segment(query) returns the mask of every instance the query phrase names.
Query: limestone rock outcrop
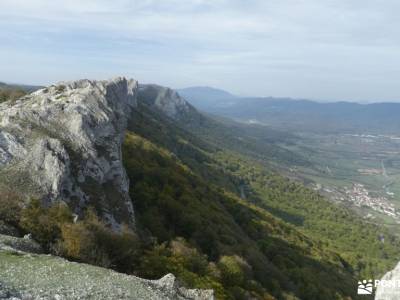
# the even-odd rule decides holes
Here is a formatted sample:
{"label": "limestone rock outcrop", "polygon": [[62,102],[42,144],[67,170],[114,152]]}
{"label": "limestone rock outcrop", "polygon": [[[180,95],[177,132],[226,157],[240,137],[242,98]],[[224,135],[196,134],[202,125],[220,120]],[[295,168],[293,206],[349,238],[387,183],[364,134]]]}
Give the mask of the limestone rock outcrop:
{"label": "limestone rock outcrop", "polygon": [[392,270],[388,272],[380,279],[381,283],[381,284],[377,286],[375,293],[375,300],[396,300],[400,299],[400,263],[398,263],[396,267]]}
{"label": "limestone rock outcrop", "polygon": [[169,88],[157,85],[151,84],[140,84],[138,90],[138,101],[142,101],[156,108],[164,114],[173,119],[178,120],[184,118],[188,114],[195,110],[186,100],[179,95],[176,91]]}
{"label": "limestone rock outcrop", "polygon": [[134,213],[132,203],[128,193],[129,182],[122,164],[121,146],[131,109],[136,106],[137,81],[119,77],[108,81],[81,80],[72,82],[63,82],[37,91],[14,102],[10,101],[0,104],[0,189],[11,189],[31,198],[39,198],[46,202],[61,200],[67,202],[74,211],[79,214],[89,205],[96,207],[101,213],[102,217],[112,225],[117,227],[123,223],[134,225]]}

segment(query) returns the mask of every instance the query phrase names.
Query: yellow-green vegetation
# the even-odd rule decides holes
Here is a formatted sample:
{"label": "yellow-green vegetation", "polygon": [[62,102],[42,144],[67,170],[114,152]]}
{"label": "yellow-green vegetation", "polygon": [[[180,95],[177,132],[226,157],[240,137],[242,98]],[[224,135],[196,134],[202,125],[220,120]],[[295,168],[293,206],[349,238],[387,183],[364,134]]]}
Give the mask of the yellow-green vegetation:
{"label": "yellow-green vegetation", "polygon": [[[304,299],[333,299],[358,298],[355,294],[356,283],[359,278],[380,276],[394,265],[399,258],[397,250],[400,243],[383,228],[366,223],[351,212],[328,201],[313,191],[287,179],[264,167],[257,161],[258,157],[247,156],[223,147],[224,142],[229,136],[222,137],[220,143],[207,143],[194,132],[186,131],[160,115],[150,112],[148,107],[140,107],[130,124],[131,133],[127,135],[123,150],[124,163],[131,181],[131,195],[134,201],[139,226],[145,227],[162,243],[168,243],[177,237],[184,237],[188,244],[207,257],[208,263],[217,267],[219,277],[214,277],[222,287],[226,298],[239,299],[251,296],[261,299],[267,295],[282,299],[297,297]],[[159,251],[157,255],[162,262],[165,252]],[[238,265],[243,267],[243,274],[237,275]],[[380,242],[378,237],[385,234],[385,243]],[[222,275],[227,269],[232,275]],[[199,283],[185,281],[199,287]],[[181,278],[183,272],[175,272]],[[226,268],[224,262],[231,267]]]}
{"label": "yellow-green vegetation", "polygon": [[[125,164],[131,181],[132,198],[135,199],[138,222],[149,230],[161,242],[167,242],[177,237],[183,237],[192,245],[207,256],[208,262],[216,264],[219,273],[218,282],[223,288],[225,297],[232,299],[240,299],[250,295],[261,299],[267,295],[272,295],[279,298],[285,298],[285,293],[308,299],[335,299],[337,292],[342,289],[342,296],[353,295],[351,270],[343,267],[340,256],[333,252],[325,251],[316,243],[289,224],[279,220],[263,209],[240,199],[235,194],[209,184],[199,177],[188,172],[177,162],[171,160],[154,146],[142,148],[143,142],[129,134],[126,139],[124,149]],[[162,269],[153,277],[160,277],[166,271],[173,272],[187,284],[198,288],[197,281],[187,280],[186,274],[175,267],[173,262],[170,269]],[[161,262],[157,264],[152,261],[153,265],[168,266],[165,262],[165,252],[157,252]],[[332,283],[329,287],[320,278],[331,279]],[[212,282],[207,286],[200,286],[212,288]]]}
{"label": "yellow-green vegetation", "polygon": [[[182,238],[177,238],[158,244],[145,237],[141,241],[136,234],[125,226],[118,232],[113,231],[100,221],[93,209],[89,208],[83,219],[74,223],[72,214],[67,205],[61,202],[46,207],[37,200],[32,200],[26,207],[18,206],[18,215],[13,221],[23,233],[31,233],[33,238],[38,241],[49,252],[77,261],[114,269],[125,273],[138,275],[151,279],[157,279],[170,272],[176,274],[187,286],[202,288],[212,288],[219,299],[232,298],[230,292],[226,290],[226,286],[234,288],[237,295],[248,295],[246,286],[251,283],[248,279],[252,277],[248,272],[248,266],[245,260],[237,256],[224,256],[216,263],[208,260],[206,255]],[[253,283],[251,289],[257,289],[267,296],[263,288]],[[10,209],[3,206],[4,211]]]}
{"label": "yellow-green vegetation", "polygon": [[21,216],[22,202],[21,198],[15,193],[11,191],[7,190],[6,190],[1,193],[0,200],[0,220],[4,222],[13,226],[18,226],[18,223]]}
{"label": "yellow-green vegetation", "polygon": [[177,239],[157,245],[147,250],[142,254],[141,261],[136,272],[140,276],[152,279],[160,278],[160,274],[173,273],[188,286],[200,288],[213,288],[218,299],[223,299],[228,297],[221,281],[221,272],[217,266],[213,263],[208,261],[206,255],[202,254],[195,248],[191,246],[182,238]]}
{"label": "yellow-green vegetation", "polygon": [[42,205],[40,201],[35,199],[31,201],[27,207],[22,210],[19,222],[20,227],[27,232],[31,233],[38,242],[45,246],[46,249],[50,249],[61,235],[61,226],[65,223],[72,223],[72,215],[67,205],[61,203],[57,203],[47,209]]}
{"label": "yellow-green vegetation", "polygon": [[[322,247],[339,253],[360,277],[375,277],[381,275],[387,270],[389,265],[394,263],[398,256],[398,240],[393,237],[385,227],[373,225],[365,222],[351,211],[331,203],[313,191],[301,185],[276,174],[267,174],[256,164],[232,154],[220,153],[217,160],[227,167],[234,165],[238,167],[232,172],[242,178],[243,182],[249,186],[252,193],[248,193],[248,201],[254,203],[279,217],[285,221],[294,225],[303,233],[318,240]],[[380,235],[385,236],[389,242],[383,243],[378,239]]]}
{"label": "yellow-green vegetation", "polygon": [[26,93],[26,92],[21,89],[9,88],[4,89],[0,88],[0,103],[3,102],[10,100],[15,100],[27,94]]}
{"label": "yellow-green vegetation", "polygon": [[[136,208],[138,223],[150,231],[159,241],[168,243],[176,237],[183,237],[188,240],[190,244],[197,248],[209,258],[209,263],[217,262],[223,253],[234,253],[246,255],[253,260],[259,259],[256,265],[260,272],[264,269],[266,274],[278,271],[270,267],[267,260],[258,252],[254,257],[246,246],[254,242],[250,240],[228,212],[221,201],[225,196],[221,193],[206,185],[202,180],[183,168],[180,162],[175,161],[154,145],[150,147],[141,147],[149,142],[142,141],[136,136],[129,134],[126,138],[124,149],[125,164],[131,183],[132,196],[136,201]],[[139,275],[146,276],[152,275],[153,278],[161,277],[166,272],[172,272],[191,287],[204,287],[213,288],[222,286],[223,280],[219,277],[214,277],[202,272],[205,268],[187,269],[187,262],[183,261],[183,265],[177,264],[178,259],[162,246],[149,252],[152,259]],[[239,285],[232,284],[224,287],[223,292],[219,292],[219,296],[227,294],[232,298],[234,293],[239,294],[257,293],[260,289],[259,298],[268,293],[259,283],[253,288],[251,284],[254,280],[252,275],[241,281]],[[240,251],[233,251],[234,247],[244,248]],[[159,268],[153,266],[162,266]]]}
{"label": "yellow-green vegetation", "polygon": [[[92,208],[88,208],[83,219],[75,223],[73,221],[73,216],[68,206],[63,202],[54,203],[49,206],[45,206],[38,200],[32,199],[28,205],[23,205],[21,198],[5,193],[0,195],[0,216],[6,223],[17,227],[21,233],[30,233],[34,239],[40,243],[44,249],[49,252],[75,260],[93,264],[105,267],[110,267],[125,272],[132,272],[141,244],[136,234],[131,230],[124,226],[119,232],[115,232],[101,222]],[[6,219],[2,217],[12,209],[14,214],[8,214]],[[13,201],[3,201],[4,199]]]}

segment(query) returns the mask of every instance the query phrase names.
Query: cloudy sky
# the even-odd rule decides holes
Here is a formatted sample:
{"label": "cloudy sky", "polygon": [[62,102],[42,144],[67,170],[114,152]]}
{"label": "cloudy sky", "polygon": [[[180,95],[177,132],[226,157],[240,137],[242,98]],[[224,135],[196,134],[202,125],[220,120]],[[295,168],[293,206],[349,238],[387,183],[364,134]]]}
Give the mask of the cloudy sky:
{"label": "cloudy sky", "polygon": [[153,82],[177,88],[192,86],[212,86],[226,89],[239,95],[282,96],[328,100],[383,101],[400,101],[400,17],[400,0],[163,0],[63,0],[0,0],[0,81],[35,84],[47,84],[63,80],[82,78],[107,78],[120,75],[136,78],[142,82]]}

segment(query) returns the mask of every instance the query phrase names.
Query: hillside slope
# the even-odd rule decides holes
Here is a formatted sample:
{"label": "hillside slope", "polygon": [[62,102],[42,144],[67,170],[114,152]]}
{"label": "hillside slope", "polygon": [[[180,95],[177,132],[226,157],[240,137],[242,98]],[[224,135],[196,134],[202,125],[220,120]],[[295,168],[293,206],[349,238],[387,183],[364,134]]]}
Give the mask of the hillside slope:
{"label": "hillside slope", "polygon": [[[83,181],[79,180],[79,172],[61,172],[56,175],[84,191],[90,202],[74,202],[64,190],[64,181],[59,185],[51,186],[59,194],[42,192],[46,184],[35,183],[41,193],[34,194],[21,187],[20,192],[30,204],[21,205],[6,193],[22,179],[21,173],[4,173],[0,202],[0,221],[9,223],[22,233],[31,232],[47,251],[73,260],[95,264],[144,278],[157,279],[171,272],[189,288],[214,289],[217,299],[358,299],[356,288],[358,278],[379,276],[394,266],[398,258],[399,241],[383,228],[367,223],[346,209],[333,204],[313,191],[278,174],[264,162],[275,155],[286,158],[285,163],[289,165],[296,159],[266,138],[264,144],[255,144],[246,131],[236,129],[200,113],[175,92],[167,88],[153,85],[136,86],[136,82],[121,78],[113,81],[83,81],[53,86],[16,101],[2,104],[1,132],[6,138],[0,139],[1,150],[12,157],[3,164],[12,166],[16,163],[30,161],[31,155],[17,157],[18,149],[42,139],[57,140],[60,147],[65,147],[64,157],[45,145],[41,168],[37,168],[37,177],[30,175],[31,180],[42,180],[54,161],[67,166],[66,155],[84,175]],[[135,232],[125,226],[131,215],[130,205],[135,209]],[[121,226],[109,228],[102,221],[114,226],[106,216],[111,214]],[[9,111],[17,112],[16,123],[10,119]],[[70,120],[81,119],[76,128]],[[56,126],[61,120],[66,124],[62,129]],[[38,194],[45,205],[33,198]],[[24,264],[25,260],[15,260],[16,264]],[[271,131],[279,139],[279,131]],[[21,122],[24,115],[29,122]],[[385,236],[385,244],[379,239]]]}
{"label": "hillside slope", "polygon": [[[222,255],[234,254],[242,257],[251,267],[253,280],[258,281],[268,292],[278,298],[286,298],[290,294],[307,299],[333,299],[348,296],[356,298],[354,287],[359,276],[371,276],[381,274],[394,265],[398,257],[397,249],[400,243],[383,228],[367,224],[348,210],[336,206],[314,192],[284,178],[272,171],[266,170],[256,161],[239,153],[229,146],[235,143],[231,134],[225,135],[220,143],[215,142],[216,133],[221,131],[224,126],[203,116],[196,126],[184,120],[198,120],[197,114],[187,116],[180,121],[165,116],[150,98],[143,102],[139,92],[138,105],[128,126],[129,132],[123,150],[126,169],[131,181],[131,194],[137,201],[138,221],[161,241],[168,241],[180,235],[208,256],[209,261],[218,261]],[[383,233],[390,242],[382,244],[378,238]],[[232,287],[224,285],[227,293],[233,295]],[[237,286],[245,290],[249,288],[245,282]]]}

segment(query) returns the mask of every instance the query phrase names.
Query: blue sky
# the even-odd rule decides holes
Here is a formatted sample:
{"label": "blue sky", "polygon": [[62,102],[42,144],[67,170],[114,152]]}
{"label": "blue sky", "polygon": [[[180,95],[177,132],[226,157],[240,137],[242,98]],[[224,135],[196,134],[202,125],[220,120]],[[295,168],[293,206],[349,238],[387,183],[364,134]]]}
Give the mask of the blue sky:
{"label": "blue sky", "polygon": [[399,80],[400,76],[400,1],[394,0],[234,0],[162,0],[158,1],[98,0],[0,0],[0,81],[35,84],[48,84],[63,80],[83,78],[103,79],[119,75],[135,78],[142,82],[152,82],[176,88],[191,86],[212,86],[222,88],[241,95],[282,96],[327,100],[392,101],[400,100]]}

